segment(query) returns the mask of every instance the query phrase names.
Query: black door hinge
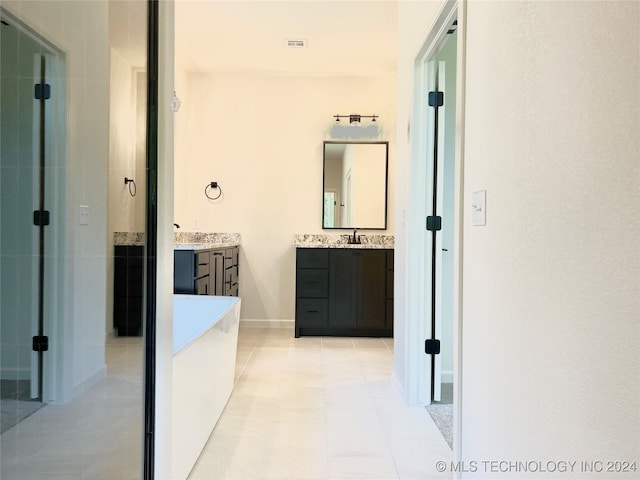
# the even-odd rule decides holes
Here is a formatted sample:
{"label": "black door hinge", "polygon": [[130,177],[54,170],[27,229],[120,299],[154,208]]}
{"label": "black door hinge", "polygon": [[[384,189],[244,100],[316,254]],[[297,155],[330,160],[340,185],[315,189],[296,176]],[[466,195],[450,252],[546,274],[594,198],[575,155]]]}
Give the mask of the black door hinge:
{"label": "black door hinge", "polygon": [[34,93],[35,99],[40,100],[44,99],[45,100],[49,99],[51,96],[51,89],[49,84],[35,84]]}
{"label": "black door hinge", "polygon": [[444,92],[438,91],[430,91],[432,92],[428,92],[428,105],[431,107],[439,107],[443,106],[444,102]]}
{"label": "black door hinge", "polygon": [[440,340],[436,339],[426,339],[425,342],[425,354],[430,354],[435,355],[440,354]]}
{"label": "black door hinge", "polygon": [[39,211],[41,210],[37,210],[33,212],[33,224],[36,226],[46,226],[50,224],[50,212],[45,210]]}
{"label": "black door hinge", "polygon": [[440,216],[430,216],[426,217],[426,229],[429,231],[438,231],[442,229],[442,217]]}
{"label": "black door hinge", "polygon": [[32,347],[33,351],[37,352],[41,352],[48,351],[49,347],[48,341],[48,337],[46,336],[34,336],[33,339],[33,343]]}

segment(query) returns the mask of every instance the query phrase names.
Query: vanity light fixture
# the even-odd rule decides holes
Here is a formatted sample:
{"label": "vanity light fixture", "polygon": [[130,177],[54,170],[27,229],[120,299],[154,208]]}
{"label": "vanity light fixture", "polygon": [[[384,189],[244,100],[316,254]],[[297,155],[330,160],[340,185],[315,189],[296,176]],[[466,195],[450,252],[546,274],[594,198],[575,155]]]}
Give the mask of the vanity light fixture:
{"label": "vanity light fixture", "polygon": [[[379,125],[376,121],[379,116],[374,114],[370,115],[350,114],[348,115],[334,114],[335,122],[330,129],[331,138],[342,139],[357,139],[376,138],[380,133]],[[371,118],[370,124],[362,124],[362,119]],[[341,122],[341,118],[348,118],[348,123]]]}
{"label": "vanity light fixture", "polygon": [[349,118],[349,124],[354,124],[359,125],[362,118],[372,118],[371,122],[376,122],[376,119],[380,116],[374,115],[365,115],[355,114],[343,115],[337,114],[333,116],[336,118],[336,123],[340,123],[340,118]]}

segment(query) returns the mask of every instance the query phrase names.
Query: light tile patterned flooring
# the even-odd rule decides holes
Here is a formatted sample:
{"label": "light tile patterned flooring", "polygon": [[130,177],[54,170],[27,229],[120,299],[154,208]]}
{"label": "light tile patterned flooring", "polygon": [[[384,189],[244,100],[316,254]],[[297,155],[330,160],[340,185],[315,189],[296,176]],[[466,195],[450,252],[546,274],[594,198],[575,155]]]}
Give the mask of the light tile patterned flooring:
{"label": "light tile patterned flooring", "polygon": [[2,434],[0,446],[0,479],[8,480],[140,480],[142,468],[142,384],[141,380],[142,350],[142,339],[138,337],[109,338],[106,345],[106,359],[109,374],[106,378],[67,404],[59,405],[48,404],[12,428]]}
{"label": "light tile patterned flooring", "polygon": [[[240,331],[235,389],[225,410],[190,477],[194,480],[215,479],[257,480],[262,479],[353,479],[384,480],[391,479],[424,480],[451,478],[450,474],[438,474],[435,470],[435,461],[451,459],[451,451],[424,408],[405,405],[391,379],[393,341],[389,339],[293,337],[293,329],[266,329],[241,327]],[[0,477],[4,480],[119,480],[140,478],[142,425],[141,414],[141,338],[120,337],[107,342],[108,377],[68,404],[46,406],[1,436]]]}
{"label": "light tile patterned flooring", "polygon": [[391,376],[393,343],[392,339],[313,337],[293,338],[293,329],[266,329],[242,327],[240,331],[235,388],[226,408],[190,476],[192,480],[219,479],[251,480],[256,479],[312,479],[423,480],[451,478],[451,474],[436,472],[436,461],[450,461],[452,456],[450,449],[424,408],[406,406],[393,383]]}

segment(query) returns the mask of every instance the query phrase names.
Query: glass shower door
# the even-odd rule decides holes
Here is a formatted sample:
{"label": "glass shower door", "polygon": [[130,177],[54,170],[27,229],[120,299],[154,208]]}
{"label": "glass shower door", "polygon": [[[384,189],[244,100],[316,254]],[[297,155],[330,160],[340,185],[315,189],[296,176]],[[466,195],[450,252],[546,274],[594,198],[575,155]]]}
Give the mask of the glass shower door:
{"label": "glass shower door", "polygon": [[0,33],[0,230],[0,375],[2,406],[2,428],[3,432],[31,414],[39,408],[43,399],[43,366],[47,344],[44,332],[45,233],[49,215],[45,208],[45,116],[48,88],[43,86],[46,68],[45,48],[25,32],[15,26],[10,17],[5,14],[1,16]]}

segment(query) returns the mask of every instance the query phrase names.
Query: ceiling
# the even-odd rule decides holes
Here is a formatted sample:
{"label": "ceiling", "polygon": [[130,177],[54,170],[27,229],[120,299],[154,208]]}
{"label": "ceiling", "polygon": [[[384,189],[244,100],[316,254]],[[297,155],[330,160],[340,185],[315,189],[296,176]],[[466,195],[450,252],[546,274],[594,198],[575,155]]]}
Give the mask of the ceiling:
{"label": "ceiling", "polygon": [[[244,0],[227,1],[209,0],[175,0],[176,29],[175,36],[177,66],[191,72],[257,72],[265,74],[340,76],[369,76],[396,72],[397,0],[290,0],[286,1]],[[305,39],[308,47],[295,49],[286,47],[286,39]]]}

